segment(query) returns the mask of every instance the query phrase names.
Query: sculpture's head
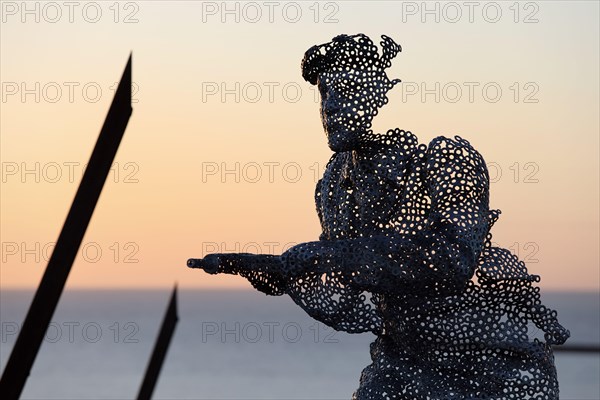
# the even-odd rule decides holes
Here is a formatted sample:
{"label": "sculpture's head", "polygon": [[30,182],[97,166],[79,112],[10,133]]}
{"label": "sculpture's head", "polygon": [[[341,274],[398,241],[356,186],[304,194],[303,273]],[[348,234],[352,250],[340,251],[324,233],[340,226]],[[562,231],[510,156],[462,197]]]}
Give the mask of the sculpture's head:
{"label": "sculpture's head", "polygon": [[302,75],[305,80],[318,87],[321,97],[321,119],[328,139],[329,147],[336,152],[353,150],[359,145],[361,136],[369,134],[373,117],[377,115],[378,109],[388,102],[387,93],[400,79],[390,80],[384,70],[391,65],[391,60],[402,48],[390,38],[382,34],[382,55],[369,37],[363,34],[351,35],[339,35],[328,43],[311,47],[305,54],[302,63]]}

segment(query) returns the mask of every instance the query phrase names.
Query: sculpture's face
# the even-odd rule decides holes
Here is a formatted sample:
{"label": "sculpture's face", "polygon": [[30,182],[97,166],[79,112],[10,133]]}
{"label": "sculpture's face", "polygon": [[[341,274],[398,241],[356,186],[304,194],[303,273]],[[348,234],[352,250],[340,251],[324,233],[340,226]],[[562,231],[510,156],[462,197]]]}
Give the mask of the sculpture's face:
{"label": "sculpture's face", "polygon": [[320,74],[317,83],[321,97],[321,117],[324,129],[328,139],[329,147],[334,151],[338,152],[356,149],[361,135],[365,134],[370,129],[372,118],[376,115],[378,106],[377,101],[382,92],[385,76],[368,76],[363,72],[349,71],[347,72],[325,72]]}

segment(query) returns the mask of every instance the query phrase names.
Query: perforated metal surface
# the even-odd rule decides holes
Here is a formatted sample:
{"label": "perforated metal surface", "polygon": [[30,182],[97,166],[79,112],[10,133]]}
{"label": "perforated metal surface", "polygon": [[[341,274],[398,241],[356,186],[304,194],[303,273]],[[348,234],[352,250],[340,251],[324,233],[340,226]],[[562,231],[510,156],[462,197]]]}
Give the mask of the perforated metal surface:
{"label": "perforated metal surface", "polygon": [[[201,259],[189,259],[188,266],[212,273],[238,274],[248,279],[255,288],[270,295],[287,294],[312,317],[336,329],[352,333],[372,332],[379,337],[371,346],[372,364],[364,368],[354,399],[558,399],[558,386],[551,345],[564,343],[570,333],[557,322],[556,313],[540,304],[539,277],[528,273],[525,265],[508,250],[492,246],[490,230],[500,213],[489,209],[489,176],[483,158],[465,139],[438,137],[428,145],[420,144],[412,133],[398,129],[376,134],[369,128],[378,108],[387,103],[386,93],[400,80],[389,80],[385,71],[401,48],[391,39],[382,35],[382,54],[366,35],[340,35],[331,42],[307,50],[302,65],[303,78],[318,86],[322,97],[321,114],[330,147],[334,152],[315,191],[316,207],[323,231],[318,241],[297,245],[281,255],[214,254]],[[534,333],[543,333],[543,338],[534,337]]]}

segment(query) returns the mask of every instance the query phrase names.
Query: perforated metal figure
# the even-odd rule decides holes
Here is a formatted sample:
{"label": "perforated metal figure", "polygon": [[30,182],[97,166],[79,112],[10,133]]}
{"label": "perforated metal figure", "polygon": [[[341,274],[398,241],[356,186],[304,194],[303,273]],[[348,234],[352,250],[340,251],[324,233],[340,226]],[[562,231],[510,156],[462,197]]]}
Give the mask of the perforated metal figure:
{"label": "perforated metal figure", "polygon": [[[556,313],[540,304],[538,276],[529,274],[524,264],[508,250],[492,246],[490,230],[500,212],[489,208],[489,176],[483,158],[465,139],[438,137],[426,147],[411,132],[395,129],[382,133],[371,132],[371,120],[388,100],[385,94],[400,80],[389,80],[385,71],[401,48],[390,37],[382,36],[382,54],[366,35],[338,36],[328,43],[308,49],[302,62],[302,77],[319,87],[322,99],[321,115],[329,146],[334,152],[316,189],[315,201],[323,232],[318,241],[299,244],[281,255],[212,254],[200,259],[190,259],[187,266],[211,273],[237,274],[247,278],[255,288],[269,295],[288,295],[310,315],[335,329],[352,333],[371,332],[378,336],[371,346],[372,364],[364,368],[354,399],[558,399],[558,385],[551,344],[562,344],[570,334],[557,322]],[[544,333],[541,339],[532,330]]]}

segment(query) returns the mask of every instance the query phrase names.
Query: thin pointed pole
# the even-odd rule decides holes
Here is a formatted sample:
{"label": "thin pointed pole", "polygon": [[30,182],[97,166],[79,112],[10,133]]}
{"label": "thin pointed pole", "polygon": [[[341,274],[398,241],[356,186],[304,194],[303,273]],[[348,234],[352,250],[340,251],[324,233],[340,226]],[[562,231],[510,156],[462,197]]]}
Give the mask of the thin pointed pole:
{"label": "thin pointed pole", "polygon": [[177,309],[177,285],[173,289],[172,295],[163,320],[162,325],[146,370],[145,375],[138,394],[137,400],[150,400],[156,384],[165,357],[173,334],[178,320]]}
{"label": "thin pointed pole", "polygon": [[571,344],[573,345],[567,344],[569,345],[561,345],[553,346],[553,350],[556,352],[563,352],[586,353],[600,353],[600,346],[593,344],[584,344],[580,345],[576,344]]}
{"label": "thin pointed pole", "polygon": [[0,393],[3,400],[17,400],[21,394],[61,295],[108,174],[132,112],[131,101],[131,53],[86,169],[39,286],[36,292],[17,339],[0,380]]}

